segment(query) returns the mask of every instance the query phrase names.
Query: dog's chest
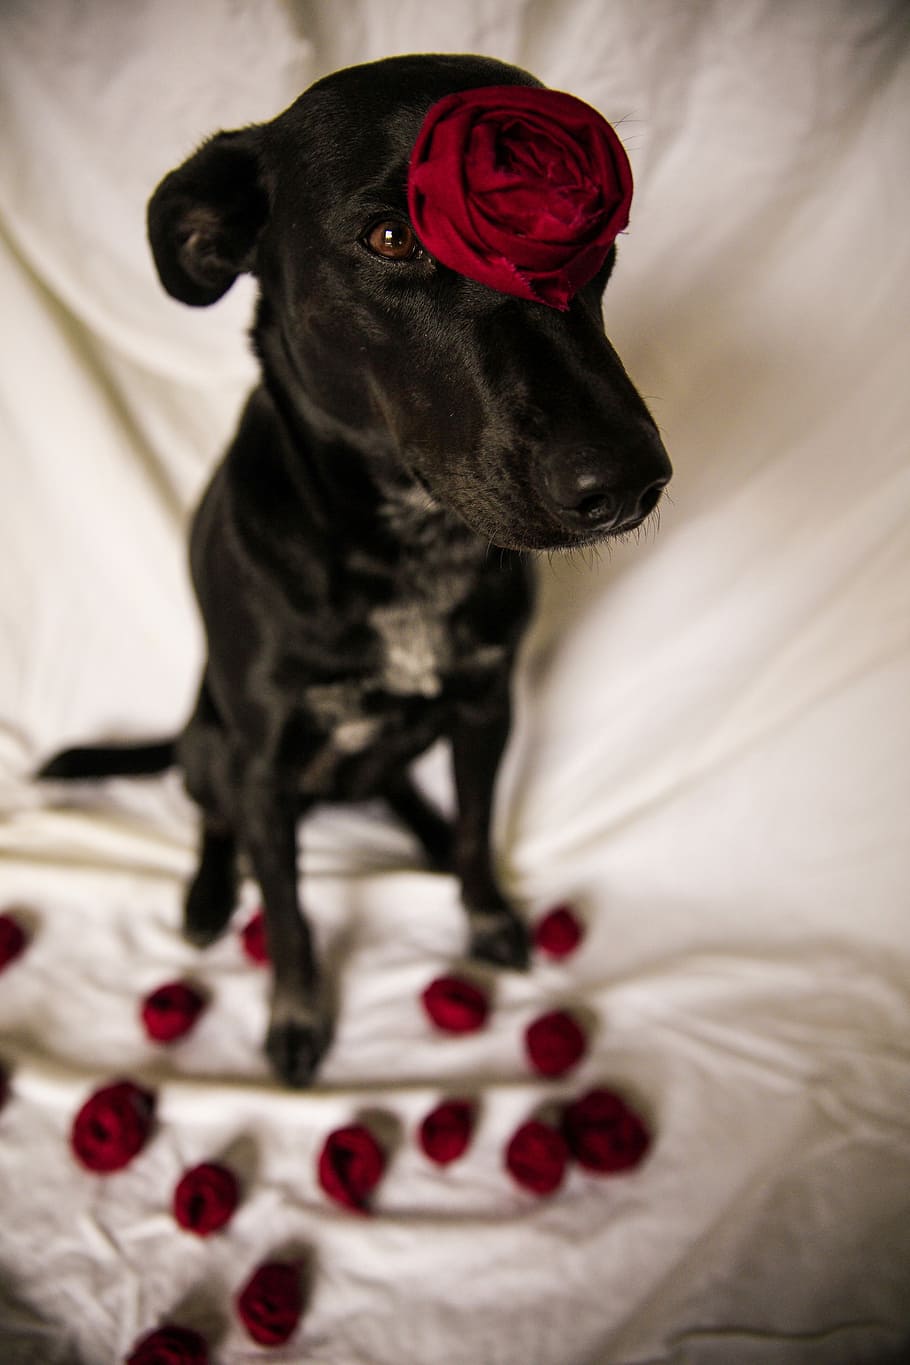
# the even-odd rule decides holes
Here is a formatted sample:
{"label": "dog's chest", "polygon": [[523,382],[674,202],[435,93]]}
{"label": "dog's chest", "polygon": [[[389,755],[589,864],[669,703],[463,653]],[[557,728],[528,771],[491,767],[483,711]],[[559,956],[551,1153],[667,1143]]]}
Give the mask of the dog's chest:
{"label": "dog's chest", "polygon": [[448,575],[429,578],[419,593],[415,591],[396,600],[376,605],[368,614],[369,625],[379,639],[381,663],[377,684],[393,695],[435,697],[442,691],[442,675],[452,667],[454,638],[449,615],[466,595],[473,582],[473,574],[458,571],[457,565]]}
{"label": "dog's chest", "polygon": [[405,601],[374,608],[369,617],[370,628],[375,637],[375,648],[370,651],[371,667],[347,680],[308,686],[305,690],[305,709],[323,737],[315,768],[323,778],[343,761],[399,739],[418,714],[425,718],[437,709],[443,690],[443,678],[452,657],[449,635],[442,620],[418,601]]}
{"label": "dog's chest", "polygon": [[377,642],[379,662],[371,684],[393,696],[437,698],[443,690],[443,678],[459,661],[455,655],[473,651],[473,643],[455,623],[454,615],[478,585],[485,550],[473,535],[454,530],[441,511],[428,513],[412,498],[389,504],[384,513],[407,548],[395,572],[394,590],[367,607],[366,621]]}
{"label": "dog's chest", "polygon": [[[356,616],[366,628],[369,645],[348,677],[305,687],[304,707],[324,738],[317,765],[321,777],[342,760],[401,746],[410,748],[424,730],[440,730],[448,703],[463,677],[503,666],[504,648],[481,640],[471,625],[471,613],[460,609],[477,591],[482,553],[476,547],[442,544],[437,553],[420,555],[398,576],[394,592],[378,592],[373,600],[362,600]],[[353,555],[350,566],[369,581],[370,565],[365,556]]]}

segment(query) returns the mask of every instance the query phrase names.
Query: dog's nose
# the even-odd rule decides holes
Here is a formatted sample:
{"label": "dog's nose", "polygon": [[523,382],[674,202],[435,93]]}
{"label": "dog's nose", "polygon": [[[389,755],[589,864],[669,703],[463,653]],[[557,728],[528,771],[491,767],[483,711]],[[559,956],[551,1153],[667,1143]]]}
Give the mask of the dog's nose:
{"label": "dog's nose", "polygon": [[543,475],[543,491],[551,511],[565,528],[576,532],[616,531],[635,527],[655,508],[673,471],[659,438],[647,442],[620,463],[615,452],[580,446],[560,453],[549,460]]}

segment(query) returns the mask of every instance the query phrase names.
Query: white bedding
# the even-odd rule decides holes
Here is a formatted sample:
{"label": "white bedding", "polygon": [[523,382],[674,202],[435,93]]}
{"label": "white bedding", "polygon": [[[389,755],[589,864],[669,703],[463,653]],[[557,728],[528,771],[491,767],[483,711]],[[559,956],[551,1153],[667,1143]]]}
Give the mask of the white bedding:
{"label": "white bedding", "polygon": [[[0,909],[16,906],[33,936],[27,952],[0,977],[0,1051],[12,1092],[0,1115],[0,1361],[107,1365],[163,1320],[201,1327],[221,1365],[264,1359],[356,1365],[866,1365],[901,1361],[910,1333],[910,840],[908,836],[910,645],[910,275],[910,26],[902,0],[759,1],[371,2],[7,0],[0,21],[0,250],[2,254],[0,695]],[[211,311],[183,309],[160,291],[144,240],[144,204],[156,181],[212,130],[270,117],[333,66],[415,50],[474,50],[516,62],[597,105],[622,131],[637,179],[632,222],[607,299],[607,329],[660,423],[677,471],[658,529],[587,562],[541,562],[541,606],[516,682],[517,721],[499,791],[498,840],[505,882],[529,916],[569,899],[589,925],[583,948],[565,962],[501,981],[489,1027],[461,1040],[432,1035],[416,1001],[425,983],[457,962],[464,930],[453,881],[417,870],[407,838],[372,811],[323,811],[305,827],[302,865],[309,910],[340,985],[337,1039],[312,1093],[282,1093],[261,1060],[267,977],[246,962],[234,933],[200,956],[179,937],[181,884],[192,866],[197,819],[175,776],[64,793],[29,781],[37,762],[68,742],[174,733],[191,703],[202,650],[183,557],[187,518],[254,373],[244,337],[253,293],[245,281]],[[521,1193],[500,1166],[503,1142],[543,1101],[614,1085],[649,1116],[656,1142],[635,1174],[599,1179],[576,1170],[549,1200]],[[128,1170],[103,1179],[80,1170],[67,1149],[70,1120],[91,1089],[124,1074],[158,1090],[158,1129]],[[368,1109],[394,1117],[401,1136],[368,1220],[332,1208],[316,1185],[314,1158],[326,1133]],[[259,1262],[288,1247],[307,1247],[313,1273],[305,1320],[288,1345],[264,1353],[239,1326],[230,1298]],[[204,1243],[175,1228],[169,1194],[186,1165],[229,1156],[244,1173],[245,1199],[228,1229]],[[572,1004],[593,1022],[589,1054],[563,1082],[537,1081],[522,1060],[521,1031],[538,1012]],[[157,983],[185,973],[212,991],[212,1006],[188,1040],[163,1053],[142,1036],[136,1001]],[[469,1088],[482,1102],[469,1154],[438,1172],[416,1150],[412,1127],[440,1097]],[[445,795],[445,758],[431,754],[423,773]],[[238,923],[257,903],[246,884]]]}

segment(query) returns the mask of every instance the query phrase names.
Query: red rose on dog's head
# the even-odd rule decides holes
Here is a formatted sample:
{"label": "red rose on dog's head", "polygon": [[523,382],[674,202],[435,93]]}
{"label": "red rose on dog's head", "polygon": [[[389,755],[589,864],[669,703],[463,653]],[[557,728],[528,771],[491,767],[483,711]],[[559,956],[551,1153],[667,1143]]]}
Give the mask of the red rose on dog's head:
{"label": "red rose on dog's head", "polygon": [[412,224],[424,248],[444,265],[494,289],[565,310],[571,298],[601,269],[616,235],[627,226],[633,181],[628,159],[616,132],[594,109],[568,94],[535,87],[493,85],[446,96],[431,107],[415,143],[410,162],[408,193]]}

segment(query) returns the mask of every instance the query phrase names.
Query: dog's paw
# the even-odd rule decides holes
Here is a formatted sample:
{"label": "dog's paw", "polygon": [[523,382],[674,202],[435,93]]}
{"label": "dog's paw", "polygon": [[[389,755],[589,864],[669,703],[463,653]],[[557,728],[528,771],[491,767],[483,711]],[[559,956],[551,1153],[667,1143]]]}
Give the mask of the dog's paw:
{"label": "dog's paw", "polygon": [[184,903],[183,936],[197,948],[206,948],[222,935],[228,925],[234,909],[236,885],[232,872],[225,868],[209,869],[202,866],[188,889]]}
{"label": "dog's paw", "polygon": [[325,1020],[317,1011],[299,1005],[293,1012],[286,1010],[274,1010],[266,1039],[265,1050],[274,1073],[286,1085],[293,1088],[304,1088],[310,1084],[329,1043],[329,1029]]}
{"label": "dog's paw", "polygon": [[225,924],[224,920],[217,923],[206,923],[197,918],[185,915],[183,926],[183,937],[194,947],[201,949],[209,948],[224,932]]}
{"label": "dog's paw", "polygon": [[224,933],[233,913],[233,886],[212,887],[199,875],[192,883],[183,907],[183,936],[195,947],[207,947]]}
{"label": "dog's paw", "polygon": [[471,934],[469,948],[469,954],[472,959],[495,966],[523,971],[528,969],[530,961],[530,943],[528,931],[523,922],[507,907],[488,912],[471,912],[470,917]]}

